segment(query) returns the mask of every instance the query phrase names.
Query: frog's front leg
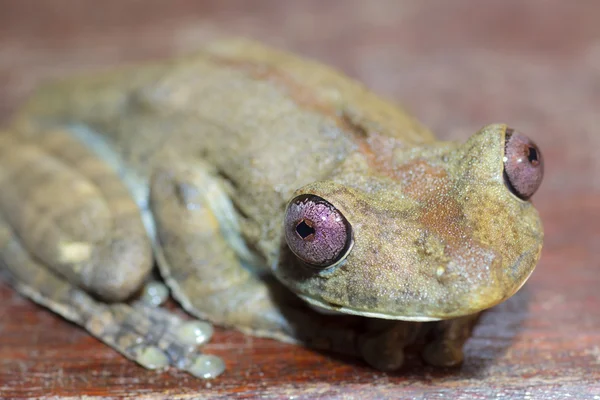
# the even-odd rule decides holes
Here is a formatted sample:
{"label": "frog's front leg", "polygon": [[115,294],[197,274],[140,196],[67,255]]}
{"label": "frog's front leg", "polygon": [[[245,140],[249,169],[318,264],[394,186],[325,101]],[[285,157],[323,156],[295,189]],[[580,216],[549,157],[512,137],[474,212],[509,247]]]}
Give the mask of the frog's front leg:
{"label": "frog's front leg", "polygon": [[[255,334],[270,336],[282,330],[286,323],[279,312],[271,305],[267,287],[249,270],[243,267],[238,254],[242,246],[234,210],[220,181],[205,163],[189,160],[177,162],[166,162],[154,171],[151,181],[150,203],[156,225],[157,245],[155,251],[162,276],[173,291],[173,295],[188,312],[217,324],[251,331]],[[260,310],[260,319],[256,318],[256,310]],[[233,249],[237,242],[237,250]]]}
{"label": "frog's front leg", "polygon": [[430,340],[425,346],[422,353],[423,359],[430,365],[441,367],[451,367],[462,363],[464,357],[463,352],[463,347],[480,315],[481,314],[478,313],[453,319],[434,322],[429,332]]}
{"label": "frog's front leg", "polygon": [[422,323],[414,322],[389,320],[375,319],[370,319],[369,322],[370,327],[369,332],[361,336],[359,344],[363,358],[371,365],[380,370],[387,371],[394,371],[402,367],[404,360],[404,348],[413,343],[421,331],[422,327]]}
{"label": "frog's front leg", "polygon": [[140,303],[130,305],[122,302],[133,294],[143,283],[152,266],[151,248],[136,205],[116,174],[81,144],[64,132],[51,132],[39,136],[34,144],[9,133],[0,135],[0,182],[5,190],[0,191],[0,271],[18,291],[88,330],[93,335],[131,359],[148,368],[161,368],[170,365],[187,370],[197,375],[205,375],[209,363],[209,373],[218,373],[214,366],[220,362],[198,354],[187,333],[194,328],[194,322],[188,322],[161,309],[152,308]]}
{"label": "frog's front leg", "polygon": [[[313,311],[272,277],[258,274],[249,266],[255,261],[242,241],[235,210],[229,198],[226,181],[209,165],[199,160],[181,160],[164,164],[154,172],[151,185],[150,204],[156,222],[158,262],[163,276],[173,291],[173,295],[187,311],[196,316],[223,326],[229,326],[253,335],[273,338],[288,342],[298,342],[316,348],[362,357],[372,341],[361,339],[368,332],[363,319],[350,316],[335,316],[323,315]],[[376,367],[383,365],[378,361],[374,361]],[[363,357],[369,362],[375,358]]]}

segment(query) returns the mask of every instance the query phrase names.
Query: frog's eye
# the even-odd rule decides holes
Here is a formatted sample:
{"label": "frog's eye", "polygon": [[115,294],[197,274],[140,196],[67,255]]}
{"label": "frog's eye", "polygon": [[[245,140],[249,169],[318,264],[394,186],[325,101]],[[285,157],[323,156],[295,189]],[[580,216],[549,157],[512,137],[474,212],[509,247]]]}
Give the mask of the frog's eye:
{"label": "frog's eye", "polygon": [[509,189],[518,197],[524,200],[529,199],[537,190],[542,182],[544,170],[542,155],[539,149],[533,141],[523,134],[508,129],[506,132],[506,139],[504,161],[504,174],[505,182]]}
{"label": "frog's eye", "polygon": [[321,268],[326,268],[334,265],[347,255],[352,245],[352,229],[345,217],[331,204],[320,197],[313,195],[300,195],[292,200],[288,205],[285,216],[285,237],[290,250],[300,259],[310,266]]}

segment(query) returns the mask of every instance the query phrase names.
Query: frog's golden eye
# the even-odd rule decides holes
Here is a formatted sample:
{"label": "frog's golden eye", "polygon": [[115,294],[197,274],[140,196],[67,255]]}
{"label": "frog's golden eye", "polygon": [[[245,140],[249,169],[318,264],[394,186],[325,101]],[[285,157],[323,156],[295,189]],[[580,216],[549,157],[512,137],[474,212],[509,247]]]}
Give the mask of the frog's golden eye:
{"label": "frog's golden eye", "polygon": [[504,177],[507,187],[518,197],[524,200],[528,200],[537,190],[541,184],[544,172],[544,168],[542,155],[536,144],[526,136],[511,129],[507,129],[506,133],[504,163]]}
{"label": "frog's golden eye", "polygon": [[347,255],[352,245],[352,229],[345,217],[331,204],[322,198],[314,195],[300,195],[292,200],[288,205],[285,216],[285,238],[290,249],[296,256],[307,264],[321,269],[333,266]]}

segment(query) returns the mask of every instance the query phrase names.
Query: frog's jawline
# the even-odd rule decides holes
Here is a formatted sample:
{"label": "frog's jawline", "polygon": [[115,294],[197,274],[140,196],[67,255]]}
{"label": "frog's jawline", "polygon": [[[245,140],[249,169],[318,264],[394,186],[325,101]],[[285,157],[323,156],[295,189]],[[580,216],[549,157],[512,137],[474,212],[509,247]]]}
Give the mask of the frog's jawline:
{"label": "frog's jawline", "polygon": [[[304,295],[297,293],[295,294],[306,302],[310,308],[319,313],[330,315],[342,315],[347,314],[361,316],[371,318],[375,318],[391,320],[399,320],[413,322],[427,322],[443,320],[445,318],[440,318],[424,316],[413,316],[409,317],[405,316],[401,316],[365,311],[349,308],[342,306],[333,306],[327,303],[322,302]],[[528,276],[523,281],[514,291],[513,293],[506,297],[503,301],[512,296],[522,288],[533,272],[533,269]],[[496,305],[491,305],[490,308]]]}
{"label": "frog's jawline", "polygon": [[423,322],[438,321],[442,319],[440,318],[425,316],[409,316],[393,315],[354,309],[342,306],[337,306],[333,307],[327,304],[301,294],[297,293],[295,294],[310,305],[311,308],[318,312],[330,314],[344,314],[355,315],[365,317],[392,320],[400,320],[414,322]]}

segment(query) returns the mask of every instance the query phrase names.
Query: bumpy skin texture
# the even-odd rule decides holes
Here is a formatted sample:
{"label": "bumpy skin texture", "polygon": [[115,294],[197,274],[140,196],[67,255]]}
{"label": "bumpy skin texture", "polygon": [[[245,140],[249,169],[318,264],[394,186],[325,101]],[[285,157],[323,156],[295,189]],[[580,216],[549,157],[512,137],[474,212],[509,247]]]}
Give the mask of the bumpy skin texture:
{"label": "bumpy skin texture", "polygon": [[[452,365],[461,360],[460,350],[477,313],[512,296],[534,269],[542,247],[542,228],[536,209],[507,190],[502,176],[506,125],[488,125],[463,144],[436,141],[433,135],[405,112],[331,69],[239,39],[212,44],[199,54],[177,60],[49,85],[37,94],[0,139],[1,151],[22,154],[0,160],[3,186],[13,188],[12,195],[0,194],[0,209],[5,218],[1,257],[9,280],[26,295],[85,326],[93,314],[74,294],[81,288],[108,302],[125,301],[140,288],[153,263],[149,248],[153,245],[162,275],[184,308],[197,316],[251,333],[359,355],[382,370],[400,367],[403,347],[424,331],[438,333],[423,355],[433,364]],[[289,199],[302,194],[318,195],[340,210],[352,228],[353,245],[349,254],[332,268],[309,269],[288,248],[284,238],[283,217]],[[325,318],[291,299],[290,290],[317,308],[383,319],[413,321],[459,318],[422,329],[415,323],[374,320],[368,323]],[[27,275],[9,255],[9,244],[18,239],[18,253],[36,265]],[[40,270],[63,282],[69,295],[34,278]],[[107,339],[107,343],[134,360],[135,354]],[[264,274],[271,272],[287,289]],[[64,311],[77,303],[75,314]],[[89,331],[103,339],[103,332]]]}

